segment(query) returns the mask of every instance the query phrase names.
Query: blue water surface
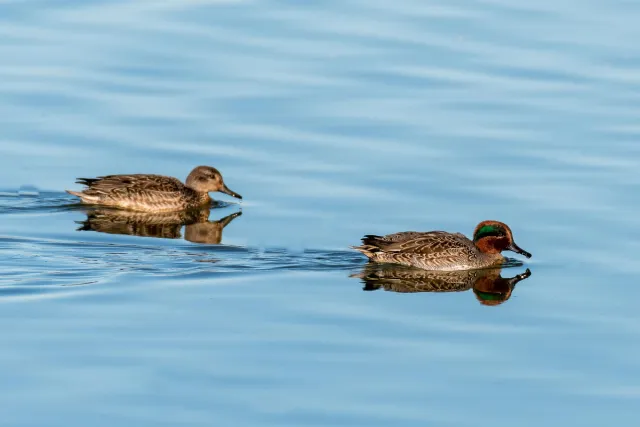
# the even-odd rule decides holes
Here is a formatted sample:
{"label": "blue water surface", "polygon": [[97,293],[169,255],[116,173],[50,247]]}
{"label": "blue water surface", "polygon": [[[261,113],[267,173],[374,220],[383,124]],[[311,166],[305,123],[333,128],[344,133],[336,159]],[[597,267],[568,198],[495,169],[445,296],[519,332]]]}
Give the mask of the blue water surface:
{"label": "blue water surface", "polygon": [[[640,3],[628,1],[385,0],[267,1],[236,0],[42,1],[0,2],[0,272],[0,418],[6,426],[428,426],[638,425],[640,421],[640,215],[640,125]],[[473,288],[402,292],[396,287],[365,291],[365,258],[349,249],[365,234],[433,229],[471,233],[479,220],[496,219],[511,225],[517,243],[534,257],[501,273],[510,278],[530,269],[532,275],[493,299]],[[78,188],[75,178],[120,173],[157,173],[183,178],[200,163],[219,168],[229,186],[245,197],[241,203],[221,194],[202,235],[180,226],[163,226],[163,238],[137,232],[104,232],[86,225],[91,213],[63,191]],[[217,220],[239,213],[221,232]]]}

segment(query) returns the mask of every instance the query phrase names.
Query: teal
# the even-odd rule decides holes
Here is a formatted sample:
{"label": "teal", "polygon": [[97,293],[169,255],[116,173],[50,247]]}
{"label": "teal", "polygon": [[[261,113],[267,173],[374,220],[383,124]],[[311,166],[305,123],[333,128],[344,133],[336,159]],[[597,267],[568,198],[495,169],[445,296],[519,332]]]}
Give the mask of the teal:
{"label": "teal", "polygon": [[176,178],[166,176],[149,174],[111,175],[94,178],[78,178],[76,183],[86,185],[86,189],[80,192],[76,191],[66,190],[69,194],[79,197],[83,203],[102,206],[108,206],[137,211],[152,212],[164,212],[185,210],[210,205],[212,200],[208,192],[221,192],[242,200],[240,195],[229,189],[224,182],[221,173],[215,168],[208,166],[198,166],[189,174],[184,184]]}
{"label": "teal", "polygon": [[363,238],[361,246],[352,247],[367,256],[371,261],[400,264],[421,268],[427,270],[435,270],[450,271],[476,269],[499,265],[506,260],[500,253],[505,250],[511,250],[528,258],[532,255],[518,246],[514,241],[511,229],[505,224],[499,221],[487,220],[478,224],[473,232],[474,240],[469,239],[460,233],[452,233],[441,231],[419,232],[410,231],[397,233],[384,236],[368,235]]}

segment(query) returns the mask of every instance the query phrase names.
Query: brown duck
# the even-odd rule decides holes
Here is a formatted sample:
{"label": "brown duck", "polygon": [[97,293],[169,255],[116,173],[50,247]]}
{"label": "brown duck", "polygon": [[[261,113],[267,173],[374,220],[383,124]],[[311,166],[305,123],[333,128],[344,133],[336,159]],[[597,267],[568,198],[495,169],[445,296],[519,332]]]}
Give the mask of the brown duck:
{"label": "brown duck", "polygon": [[163,212],[183,210],[210,205],[212,200],[208,192],[221,192],[242,200],[240,195],[229,189],[224,182],[221,174],[217,169],[207,166],[198,166],[189,174],[184,184],[176,178],[159,175],[146,174],[114,175],[102,176],[95,178],[78,178],[76,183],[88,186],[81,192],[66,190],[70,194],[79,197],[83,203],[121,208],[138,211],[151,212]]}
{"label": "brown duck", "polygon": [[371,261],[401,264],[421,268],[427,270],[445,270],[452,271],[484,268],[501,264],[506,260],[500,253],[505,250],[509,250],[530,258],[531,254],[519,247],[514,241],[510,228],[505,223],[489,220],[478,223],[473,234],[473,240],[470,240],[461,233],[450,233],[442,231],[420,232],[402,232],[384,236],[368,235],[362,239],[363,245],[351,248],[359,251],[368,257]]}

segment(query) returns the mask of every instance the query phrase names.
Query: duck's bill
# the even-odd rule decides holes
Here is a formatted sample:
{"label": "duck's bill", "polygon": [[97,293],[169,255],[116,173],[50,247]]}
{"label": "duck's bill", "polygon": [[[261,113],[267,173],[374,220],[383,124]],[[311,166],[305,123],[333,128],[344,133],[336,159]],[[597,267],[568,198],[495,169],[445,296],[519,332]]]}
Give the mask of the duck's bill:
{"label": "duck's bill", "polygon": [[229,189],[228,187],[224,186],[219,191],[223,193],[227,194],[235,198],[242,200],[242,196],[235,192]]}
{"label": "duck's bill", "polygon": [[509,247],[507,249],[524,256],[527,258],[531,258],[532,256],[530,253],[524,250],[514,243]]}

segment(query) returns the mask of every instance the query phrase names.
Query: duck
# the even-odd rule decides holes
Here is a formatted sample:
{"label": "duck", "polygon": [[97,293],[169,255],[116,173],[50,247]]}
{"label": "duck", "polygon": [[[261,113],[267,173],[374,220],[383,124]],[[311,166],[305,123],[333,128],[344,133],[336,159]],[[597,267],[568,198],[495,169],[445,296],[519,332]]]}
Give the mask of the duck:
{"label": "duck", "polygon": [[132,174],[99,176],[95,178],[77,178],[76,183],[88,187],[82,191],[65,190],[69,194],[79,197],[82,203],[145,212],[165,212],[185,210],[210,205],[212,200],[208,192],[221,192],[241,200],[242,196],[227,187],[220,172],[215,168],[208,166],[197,166],[190,172],[184,184],[179,179],[167,176],[151,174]]}
{"label": "duck", "polygon": [[441,231],[417,232],[413,231],[401,232],[384,236],[372,235],[365,235],[362,239],[362,245],[350,247],[365,255],[370,261],[405,265],[428,270],[451,271],[479,269],[500,265],[507,261],[500,252],[509,250],[529,258],[531,254],[521,248],[515,243],[511,229],[503,222],[492,220],[485,220],[478,224],[473,233],[473,241],[461,233],[453,233]]}

